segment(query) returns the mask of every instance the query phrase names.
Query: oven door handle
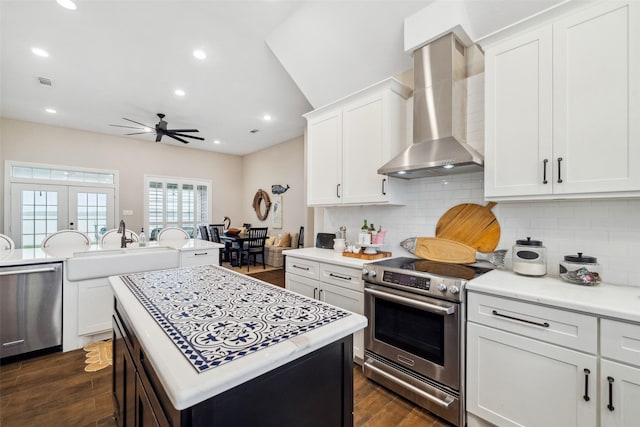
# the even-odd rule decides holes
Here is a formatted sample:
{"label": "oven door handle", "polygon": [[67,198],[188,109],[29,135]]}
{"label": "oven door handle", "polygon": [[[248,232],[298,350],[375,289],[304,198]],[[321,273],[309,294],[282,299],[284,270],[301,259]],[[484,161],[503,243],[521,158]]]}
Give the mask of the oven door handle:
{"label": "oven door handle", "polygon": [[406,305],[423,310],[439,314],[445,314],[450,315],[455,312],[455,306],[442,307],[438,305],[416,300],[393,294],[369,288],[365,288],[365,293],[373,295],[380,298]]}
{"label": "oven door handle", "polygon": [[443,400],[424,391],[417,387],[378,368],[368,361],[366,361],[365,364],[366,368],[369,369],[377,374],[398,385],[409,390],[414,393],[431,402],[444,408],[448,408],[456,400],[450,396]]}

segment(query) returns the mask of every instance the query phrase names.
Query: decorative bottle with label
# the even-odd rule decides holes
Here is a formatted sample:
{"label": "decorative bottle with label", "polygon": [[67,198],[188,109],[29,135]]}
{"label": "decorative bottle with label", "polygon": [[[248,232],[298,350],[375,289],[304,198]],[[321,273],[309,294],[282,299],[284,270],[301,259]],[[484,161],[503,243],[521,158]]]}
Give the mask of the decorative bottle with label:
{"label": "decorative bottle with label", "polygon": [[141,228],[141,231],[139,237],[139,246],[142,247],[146,246],[146,236],[144,232],[144,228]]}

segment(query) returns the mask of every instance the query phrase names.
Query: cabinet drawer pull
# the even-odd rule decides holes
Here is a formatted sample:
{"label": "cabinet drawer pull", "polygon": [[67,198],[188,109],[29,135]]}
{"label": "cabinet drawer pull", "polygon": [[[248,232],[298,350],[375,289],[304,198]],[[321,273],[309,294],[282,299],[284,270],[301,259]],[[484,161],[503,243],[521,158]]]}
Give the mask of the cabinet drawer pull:
{"label": "cabinet drawer pull", "polygon": [[547,174],[547,169],[548,159],[544,159],[543,162],[543,184],[548,184],[548,181],[546,176]]}
{"label": "cabinet drawer pull", "polygon": [[338,198],[342,197],[340,195],[340,185],[342,184],[337,184],[336,187],[336,194],[337,198]]}
{"label": "cabinet drawer pull", "polygon": [[383,179],[382,180],[382,195],[386,195],[386,184],[385,186],[387,179],[385,178]]}
{"label": "cabinet drawer pull", "polygon": [[208,252],[204,252],[202,253],[194,253],[195,256],[208,255]]}
{"label": "cabinet drawer pull", "polygon": [[585,393],[583,397],[583,398],[585,401],[589,401],[590,399],[589,395],[588,394],[588,382],[589,378],[590,370],[585,368],[584,370],[585,378]]}
{"label": "cabinet drawer pull", "polygon": [[610,411],[614,411],[613,400],[613,386],[614,378],[610,376],[607,377],[608,382],[609,398],[609,402],[607,406],[607,407]]}
{"label": "cabinet drawer pull", "polygon": [[295,265],[292,265],[293,268],[302,269],[300,270],[308,271],[311,269],[308,267],[299,266],[294,264]]}
{"label": "cabinet drawer pull", "polygon": [[332,273],[330,273],[329,276],[332,277],[344,280],[349,280],[349,281],[353,278],[349,277],[346,277]]}
{"label": "cabinet drawer pull", "polygon": [[564,158],[560,157],[557,159],[558,167],[558,178],[557,182],[560,183],[564,182],[563,181],[561,177],[561,163],[563,159]]}
{"label": "cabinet drawer pull", "polygon": [[496,316],[506,318],[508,319],[526,323],[531,324],[538,326],[547,328],[550,326],[548,322],[541,323],[523,319],[518,318],[503,314],[496,312],[498,311],[493,309],[492,314]]}

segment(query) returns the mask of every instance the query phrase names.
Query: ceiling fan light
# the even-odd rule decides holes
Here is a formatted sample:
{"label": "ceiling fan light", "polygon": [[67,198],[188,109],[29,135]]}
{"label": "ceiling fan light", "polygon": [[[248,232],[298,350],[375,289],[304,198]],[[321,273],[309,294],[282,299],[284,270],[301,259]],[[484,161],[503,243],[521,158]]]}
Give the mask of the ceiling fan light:
{"label": "ceiling fan light", "polygon": [[76,4],[71,0],[57,0],[57,3],[61,6],[67,9],[72,10],[76,10],[77,8]]}
{"label": "ceiling fan light", "polygon": [[202,60],[206,59],[207,55],[206,54],[203,50],[199,49],[197,49],[193,51],[193,56],[198,59]]}
{"label": "ceiling fan light", "polygon": [[152,132],[152,129],[148,127],[144,127],[143,129],[145,133],[146,132],[148,133]]}

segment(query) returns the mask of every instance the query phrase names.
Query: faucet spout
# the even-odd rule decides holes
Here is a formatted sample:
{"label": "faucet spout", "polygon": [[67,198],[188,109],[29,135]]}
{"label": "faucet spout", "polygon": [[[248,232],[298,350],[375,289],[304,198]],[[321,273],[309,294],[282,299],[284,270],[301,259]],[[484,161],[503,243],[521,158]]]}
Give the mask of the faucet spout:
{"label": "faucet spout", "polygon": [[134,240],[131,238],[127,238],[126,235],[126,228],[124,220],[121,220],[119,224],[118,233],[122,234],[121,241],[121,248],[125,248],[127,247],[127,243],[133,243]]}

